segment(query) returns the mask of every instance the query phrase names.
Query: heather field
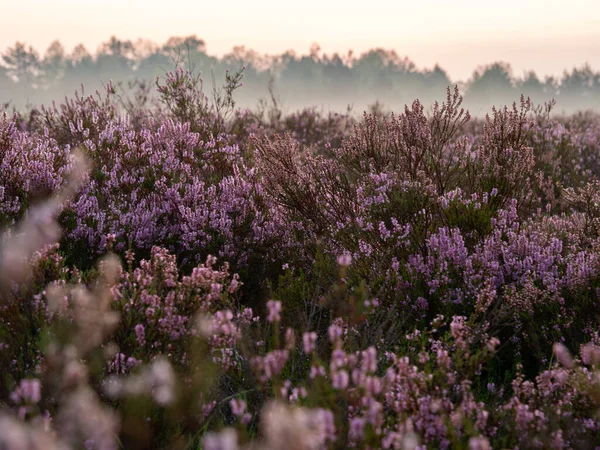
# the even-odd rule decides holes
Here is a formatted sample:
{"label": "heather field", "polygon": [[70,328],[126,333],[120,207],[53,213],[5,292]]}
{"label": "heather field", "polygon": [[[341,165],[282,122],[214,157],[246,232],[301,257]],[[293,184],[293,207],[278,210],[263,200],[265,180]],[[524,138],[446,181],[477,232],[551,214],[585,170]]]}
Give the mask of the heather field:
{"label": "heather field", "polygon": [[158,80],[151,96],[145,84],[126,96],[110,84],[92,95],[80,93],[58,104],[20,113],[0,110],[0,337],[0,449],[202,449],[206,450],[431,449],[596,449],[600,444],[600,117],[592,113],[557,115],[554,103],[534,104],[525,96],[508,106],[490,107],[487,116],[471,118],[456,87],[433,104],[416,101],[393,113],[375,107],[361,116],[335,114],[309,109],[283,113],[276,102],[251,110],[237,108],[233,97],[242,80],[242,72],[226,72],[224,88],[205,95],[198,75],[179,67]]}

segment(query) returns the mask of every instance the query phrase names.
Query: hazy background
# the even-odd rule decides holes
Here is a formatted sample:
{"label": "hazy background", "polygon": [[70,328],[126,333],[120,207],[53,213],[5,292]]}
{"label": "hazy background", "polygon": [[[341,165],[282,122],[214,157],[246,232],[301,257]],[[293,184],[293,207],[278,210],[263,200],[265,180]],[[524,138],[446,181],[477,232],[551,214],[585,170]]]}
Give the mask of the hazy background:
{"label": "hazy background", "polygon": [[[244,62],[250,66],[246,76],[246,85],[238,95],[242,104],[252,106],[258,98],[267,96],[268,79],[272,79],[280,99],[291,108],[310,104],[339,109],[350,103],[359,109],[377,99],[395,109],[418,95],[426,100],[440,97],[440,88],[445,82],[458,83],[466,92],[492,67],[497,68],[471,94],[470,102],[474,108],[485,109],[492,103],[514,100],[517,93],[528,90],[540,100],[556,96],[559,108],[599,108],[600,30],[600,1],[508,0],[501,2],[471,0],[369,1],[307,0],[300,2],[230,0],[226,2],[134,0],[22,0],[17,2],[3,1],[0,19],[0,50],[4,55],[19,42],[26,44],[23,59],[38,60],[39,66],[18,77],[4,57],[0,64],[0,100],[22,105],[26,102],[38,103],[70,93],[82,82],[91,88],[98,87],[100,79],[127,79],[160,75],[169,66],[172,53],[165,45],[171,37],[196,35],[205,45],[195,48],[191,60],[206,74],[214,70],[218,82],[224,68]],[[85,69],[73,70],[83,57],[81,43],[91,58]],[[56,39],[62,44],[62,62],[57,59],[57,50],[45,52]],[[99,61],[104,56],[124,56],[127,61]],[[127,45],[107,44],[112,36]],[[539,87],[531,77],[531,71],[535,72]],[[507,72],[509,85],[499,72]],[[48,62],[52,56],[56,67],[51,68]],[[387,50],[373,53],[372,49]]]}

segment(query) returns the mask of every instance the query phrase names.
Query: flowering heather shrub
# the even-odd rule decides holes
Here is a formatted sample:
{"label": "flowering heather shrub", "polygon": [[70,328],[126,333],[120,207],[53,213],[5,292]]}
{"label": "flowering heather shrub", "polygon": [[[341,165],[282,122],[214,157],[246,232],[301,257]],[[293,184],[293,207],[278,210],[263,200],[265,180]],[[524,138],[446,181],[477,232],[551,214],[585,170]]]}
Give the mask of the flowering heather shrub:
{"label": "flowering heather shrub", "polygon": [[487,116],[484,125],[480,143],[476,146],[474,162],[470,167],[467,177],[472,185],[470,189],[480,196],[495,190],[494,201],[498,208],[503,208],[513,199],[517,200],[517,204],[520,210],[530,201],[532,170],[534,166],[533,150],[525,145],[526,134],[530,125],[528,114],[532,106],[530,101],[521,97],[520,109],[515,104],[510,111],[507,106],[500,110],[493,109],[492,117]]}
{"label": "flowering heather shrub", "polygon": [[[457,90],[452,94],[449,89],[446,103],[435,105],[431,118],[425,116],[423,106],[417,101],[399,117],[383,118],[368,115],[337,151],[334,159],[301,148],[289,135],[257,142],[257,163],[268,193],[286,218],[289,228],[299,230],[315,241],[323,240],[332,253],[351,252],[359,262],[366,258],[366,272],[381,273],[408,256],[405,248],[420,246],[423,251],[423,244],[429,233],[443,225],[460,225],[472,240],[490,231],[490,219],[515,198],[519,207],[531,198],[530,182],[533,177],[532,152],[522,143],[529,104],[523,100],[521,110],[495,112],[493,119],[487,119],[479,142],[459,136],[459,130],[469,119],[469,114],[460,108],[461,100]],[[382,252],[389,254],[382,258]]]}
{"label": "flowering heather shrub", "polygon": [[0,223],[3,227],[14,225],[28,207],[37,201],[45,198],[61,187],[64,177],[70,166],[69,148],[61,149],[54,140],[47,135],[34,137],[18,129],[16,117],[10,118],[4,112],[0,120],[0,155],[1,159],[0,172]]}
{"label": "flowering heather shrub", "polygon": [[97,139],[100,131],[112,120],[118,118],[118,111],[112,100],[115,90],[112,84],[108,82],[104,98],[98,90],[92,95],[85,95],[83,88],[81,93],[75,91],[75,97],[71,99],[66,98],[64,103],[57,106],[54,102],[51,109],[43,106],[33,112],[34,119],[32,128],[36,131],[45,133],[60,145],[69,144],[73,147],[85,144],[88,139]]}
{"label": "flowering heather shrub", "polygon": [[[35,112],[31,123],[3,114],[0,124],[0,217],[5,230],[0,241],[0,448],[201,448],[205,449],[464,448],[595,448],[600,440],[600,211],[598,204],[600,120],[595,116],[552,117],[552,103],[535,110],[527,99],[510,108],[495,108],[486,120],[472,122],[456,89],[428,113],[418,100],[397,116],[376,111],[359,121],[306,110],[292,115],[234,110],[232,91],[239,87],[242,72],[227,74],[225,88],[210,101],[193,73],[179,68],[157,82],[159,104],[119,102],[117,91],[109,84],[105,98],[77,96],[61,106]],[[71,150],[78,146],[89,162],[88,169]]]}
{"label": "flowering heather shrub", "polygon": [[424,106],[416,99],[411,108],[407,106],[403,115],[379,118],[376,114],[366,115],[363,123],[357,126],[354,134],[349,137],[337,154],[344,161],[344,165],[354,174],[393,172],[402,170],[402,180],[426,179],[433,183],[440,194],[453,187],[454,179],[462,164],[461,151],[462,142],[453,142],[453,138],[462,125],[470,120],[470,114],[461,108],[462,99],[457,89],[452,93],[449,88],[446,101],[443,105],[435,104],[430,119],[425,115]]}
{"label": "flowering heather shrub", "polygon": [[[117,311],[121,313],[122,325],[116,333],[115,339],[119,346],[120,354],[138,361],[150,361],[162,354],[181,364],[185,364],[187,343],[194,327],[194,319],[197,314],[219,313],[223,310],[231,309],[235,305],[234,296],[241,284],[237,275],[229,276],[227,263],[219,271],[213,268],[217,258],[209,256],[206,263],[194,268],[189,276],[180,277],[175,257],[162,248],[154,247],[151,252],[151,260],[141,260],[139,267],[124,273],[119,284],[113,288]],[[129,259],[133,262],[133,254]]]}
{"label": "flowering heather shrub", "polygon": [[[167,121],[154,131],[147,131],[141,134],[129,129],[126,122],[115,123],[102,133],[100,142],[91,148],[97,167],[102,165],[103,169],[94,173],[80,196],[66,212],[67,227],[74,242],[83,241],[84,245],[101,252],[105,250],[109,238],[115,240],[115,248],[120,251],[129,247],[148,251],[154,245],[160,244],[181,252],[188,251],[199,257],[198,251],[213,247],[215,252],[235,259],[237,250],[233,247],[234,231],[238,234],[251,232],[256,208],[250,207],[255,193],[251,170],[238,166],[239,153],[236,146],[230,146],[217,139],[204,142],[184,124]],[[109,205],[104,202],[110,198],[116,199]]]}
{"label": "flowering heather shrub", "polygon": [[158,93],[172,115],[181,121],[189,123],[192,126],[197,126],[206,123],[201,119],[206,119],[210,114],[210,107],[207,96],[202,90],[202,81],[198,78],[193,76],[191,72],[179,66],[175,71],[167,72],[164,85],[159,84],[159,79],[156,81]]}

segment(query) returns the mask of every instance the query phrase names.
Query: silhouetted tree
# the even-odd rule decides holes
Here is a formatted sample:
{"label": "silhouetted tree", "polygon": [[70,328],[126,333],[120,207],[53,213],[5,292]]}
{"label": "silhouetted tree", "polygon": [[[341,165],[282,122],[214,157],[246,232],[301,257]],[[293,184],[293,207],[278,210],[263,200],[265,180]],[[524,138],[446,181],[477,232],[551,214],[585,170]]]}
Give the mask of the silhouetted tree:
{"label": "silhouetted tree", "polygon": [[27,84],[33,87],[36,78],[40,72],[40,59],[39,55],[31,46],[27,47],[24,43],[16,42],[14,46],[8,48],[2,56],[3,63],[6,67],[8,75],[15,81]]}
{"label": "silhouetted tree", "polygon": [[472,78],[469,83],[465,98],[467,102],[471,102],[479,104],[498,105],[505,103],[507,98],[515,98],[516,93],[514,88],[510,64],[502,62],[497,62],[480,68],[474,72]]}

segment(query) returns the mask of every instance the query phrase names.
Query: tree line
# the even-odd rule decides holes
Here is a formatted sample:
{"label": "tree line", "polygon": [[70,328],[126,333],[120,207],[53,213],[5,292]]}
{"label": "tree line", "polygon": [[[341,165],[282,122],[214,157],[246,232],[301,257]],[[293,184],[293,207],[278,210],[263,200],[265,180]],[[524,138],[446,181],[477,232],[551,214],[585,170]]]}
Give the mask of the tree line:
{"label": "tree line", "polygon": [[350,106],[359,112],[378,101],[387,109],[398,109],[418,97],[425,105],[444,97],[447,86],[458,84],[465,96],[465,102],[475,114],[487,112],[491,106],[510,103],[523,94],[538,104],[554,98],[559,111],[568,112],[585,109],[600,109],[600,75],[587,64],[564,71],[562,76],[541,78],[533,71],[515,77],[508,63],[498,62],[476,68],[466,82],[451,80],[445,70],[438,65],[431,69],[419,69],[409,58],[400,56],[396,51],[377,48],[361,54],[324,54],[316,43],[302,56],[293,51],[267,56],[242,46],[234,47],[231,52],[220,58],[208,54],[205,41],[196,36],[172,37],[162,45],[146,40],[121,40],[113,36],[92,54],[80,43],[69,54],[59,41],[54,41],[43,54],[23,42],[17,42],[2,53],[0,64],[0,104],[10,104],[19,109],[62,100],[65,95],[71,96],[83,84],[86,93],[92,93],[110,79],[126,88],[137,80],[152,81],[179,63],[201,73],[207,90],[217,87],[227,70],[238,70],[244,66],[244,87],[236,92],[236,100],[239,106],[254,107],[261,101],[272,101],[291,109],[308,106],[321,106],[327,109],[342,110]]}

